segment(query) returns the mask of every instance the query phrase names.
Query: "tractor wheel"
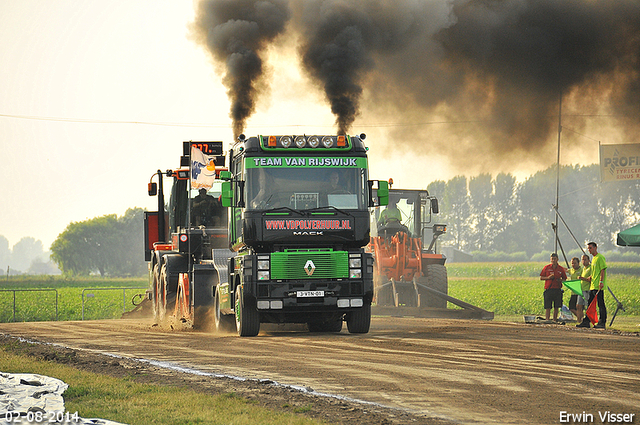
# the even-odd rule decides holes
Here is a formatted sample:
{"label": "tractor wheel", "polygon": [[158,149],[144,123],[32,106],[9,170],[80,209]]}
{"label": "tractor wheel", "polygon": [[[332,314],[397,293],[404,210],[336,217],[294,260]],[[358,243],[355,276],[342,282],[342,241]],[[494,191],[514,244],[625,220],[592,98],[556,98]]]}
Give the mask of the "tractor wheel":
{"label": "tractor wheel", "polygon": [[[426,276],[420,279],[419,283],[423,284],[428,287],[440,292],[444,294],[448,294],[448,284],[447,271],[445,265],[435,264],[429,264],[426,268]],[[446,300],[426,291],[420,291],[421,295],[421,307],[432,308],[447,308],[447,302]]]}
{"label": "tractor wheel", "polygon": [[194,318],[191,311],[190,301],[187,295],[187,290],[183,285],[183,283],[180,279],[178,286],[176,296],[176,300],[174,312],[176,319],[180,320],[184,323],[190,322],[195,328]]}
{"label": "tractor wheel", "polygon": [[220,298],[218,288],[216,288],[214,300],[214,316],[215,328],[217,332],[236,332],[235,323],[235,318],[231,315],[225,315],[221,314],[220,309]]}
{"label": "tractor wheel", "polygon": [[159,321],[161,301],[161,290],[159,265],[155,264],[153,268],[152,298],[153,318],[155,323]]}
{"label": "tractor wheel", "polygon": [[176,298],[176,292],[168,290],[168,273],[166,264],[163,264],[161,268],[160,278],[161,292],[160,290],[161,298],[161,303],[159,307],[159,312],[158,316],[160,321],[166,320],[167,314],[172,314],[175,308]]}
{"label": "tractor wheel", "polygon": [[236,287],[235,292],[235,319],[237,332],[241,336],[254,336],[258,335],[260,327],[260,320],[259,313],[256,307],[254,305],[253,307],[246,305],[245,300],[240,287]]}
{"label": "tractor wheel", "polygon": [[339,319],[337,319],[326,321],[310,321],[307,323],[309,331],[313,333],[322,332],[337,333],[341,332],[343,325],[343,321],[341,316]]}
{"label": "tractor wheel", "polygon": [[347,314],[346,318],[347,326],[349,333],[368,333],[369,331],[371,319],[371,304],[367,303],[362,307]]}

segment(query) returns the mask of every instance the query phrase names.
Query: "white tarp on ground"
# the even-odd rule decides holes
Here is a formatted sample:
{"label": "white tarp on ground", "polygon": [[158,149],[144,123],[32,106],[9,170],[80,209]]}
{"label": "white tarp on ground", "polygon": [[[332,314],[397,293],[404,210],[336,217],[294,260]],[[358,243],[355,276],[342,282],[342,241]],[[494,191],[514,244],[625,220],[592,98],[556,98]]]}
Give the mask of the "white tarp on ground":
{"label": "white tarp on ground", "polygon": [[[86,419],[79,417],[77,422],[67,420],[63,396],[64,391],[68,388],[67,384],[55,378],[34,374],[12,374],[0,372],[0,425],[20,423],[29,424],[65,424],[74,423],[82,425],[124,425],[116,422],[100,419]],[[60,411],[64,415],[55,415]],[[69,412],[70,416],[76,412]],[[56,420],[62,417],[62,421]],[[27,419],[33,419],[30,423]]]}

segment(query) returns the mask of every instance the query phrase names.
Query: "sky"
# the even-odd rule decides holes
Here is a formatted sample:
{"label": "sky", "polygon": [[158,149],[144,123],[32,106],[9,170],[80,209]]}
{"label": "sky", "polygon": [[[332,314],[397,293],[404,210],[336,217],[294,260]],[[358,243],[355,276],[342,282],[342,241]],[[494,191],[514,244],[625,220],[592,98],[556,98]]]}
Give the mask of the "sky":
{"label": "sky", "polygon": [[[147,185],[156,169],[178,168],[183,140],[222,140],[227,150],[233,135],[229,114],[230,104],[222,79],[223,71],[203,46],[195,41],[191,27],[195,17],[195,4],[188,1],[160,0],[111,0],[107,2],[62,0],[0,0],[0,206],[0,234],[8,238],[10,248],[24,236],[42,240],[45,251],[68,224],[108,214],[122,215],[132,206],[155,210],[155,198],[147,197]],[[556,163],[553,135],[537,154],[515,155],[476,167],[460,160],[471,142],[478,150],[486,140],[467,140],[456,150],[439,144],[414,150],[409,143],[395,143],[394,136],[433,131],[444,114],[424,115],[421,110],[405,112],[421,125],[402,127],[402,114],[397,110],[385,117],[385,108],[366,106],[376,98],[365,92],[362,110],[353,123],[351,134],[366,133],[370,154],[370,179],[394,179],[394,187],[423,188],[435,180],[446,180],[461,174],[511,172],[520,179]],[[324,94],[295,61],[295,48],[290,38],[267,47],[269,86],[246,123],[245,134],[335,134],[336,120]],[[581,124],[578,140],[562,158],[563,163],[591,164],[597,161],[597,144],[606,133]],[[580,109],[569,95],[566,108]]]}

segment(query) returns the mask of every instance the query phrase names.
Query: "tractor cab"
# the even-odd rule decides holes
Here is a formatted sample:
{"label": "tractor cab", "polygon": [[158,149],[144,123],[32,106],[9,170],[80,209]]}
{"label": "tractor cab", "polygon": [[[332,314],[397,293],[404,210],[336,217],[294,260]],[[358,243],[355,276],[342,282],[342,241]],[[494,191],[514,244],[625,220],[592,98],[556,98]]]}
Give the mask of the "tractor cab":
{"label": "tractor cab", "polygon": [[433,215],[439,212],[438,201],[425,190],[389,189],[389,203],[386,208],[376,207],[371,213],[371,241],[369,247],[375,256],[374,277],[374,288],[375,298],[378,305],[412,306],[419,307],[442,307],[442,301],[433,298],[422,290],[426,285],[446,294],[447,282],[444,255],[436,253],[436,242],[438,237],[446,232],[446,225],[432,223]]}

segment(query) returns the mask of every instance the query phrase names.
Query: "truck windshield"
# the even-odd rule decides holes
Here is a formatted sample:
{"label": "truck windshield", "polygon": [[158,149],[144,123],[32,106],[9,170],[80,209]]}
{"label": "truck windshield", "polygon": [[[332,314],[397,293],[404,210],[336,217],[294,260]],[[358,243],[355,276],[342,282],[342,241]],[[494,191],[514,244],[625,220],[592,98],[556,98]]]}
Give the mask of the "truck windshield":
{"label": "truck windshield", "polygon": [[247,205],[248,209],[270,209],[282,207],[286,207],[298,210],[327,207],[335,207],[341,209],[350,209],[365,210],[368,204],[365,199],[367,178],[366,169],[357,167],[349,168],[312,168],[292,167],[266,168],[249,168],[246,175]]}

